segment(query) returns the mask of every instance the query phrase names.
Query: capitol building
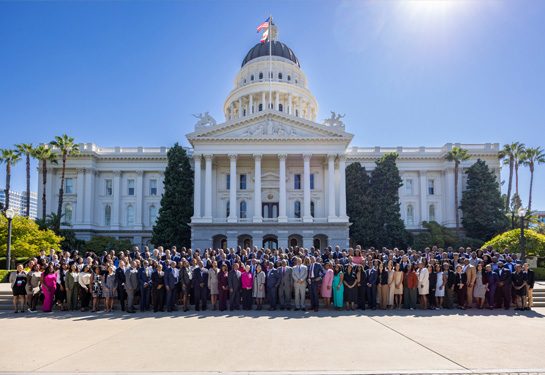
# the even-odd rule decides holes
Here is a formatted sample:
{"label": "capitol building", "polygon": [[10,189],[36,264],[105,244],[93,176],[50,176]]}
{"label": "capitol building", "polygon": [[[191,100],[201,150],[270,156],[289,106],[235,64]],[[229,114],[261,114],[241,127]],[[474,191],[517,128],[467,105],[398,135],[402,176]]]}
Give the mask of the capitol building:
{"label": "capitol building", "polygon": [[[485,161],[500,179],[499,143],[463,144],[449,143],[436,147],[352,147],[350,127],[358,127],[335,113],[318,118],[319,108],[297,57],[289,47],[279,41],[276,26],[271,25],[272,42],[259,43],[249,50],[234,81],[234,87],[223,104],[224,122],[217,122],[206,113],[201,115],[192,132],[186,135],[191,147],[187,149],[194,169],[194,213],[191,219],[191,248],[251,246],[274,248],[298,245],[307,248],[313,246],[322,249],[327,245],[349,247],[349,219],[347,212],[345,169],[350,163],[360,163],[369,171],[375,167],[375,161],[387,153],[398,152],[397,164],[404,182],[400,190],[401,216],[408,230],[416,231],[422,228],[422,222],[434,220],[448,227],[455,228],[454,185],[454,164],[444,160],[445,154],[454,147],[468,148],[472,158],[461,163],[461,171],[465,170],[479,158]],[[80,154],[69,158],[67,163],[63,210],[78,238],[88,240],[98,234],[129,240],[137,246],[151,245],[152,228],[158,216],[165,168],[167,164],[167,147],[121,147],[104,148],[91,143],[80,144]],[[60,163],[47,168],[46,194],[48,207],[57,207],[62,167]],[[465,178],[460,178],[459,195],[465,188]],[[42,196],[42,177],[40,173],[38,195]],[[40,204],[38,216],[42,216]]]}

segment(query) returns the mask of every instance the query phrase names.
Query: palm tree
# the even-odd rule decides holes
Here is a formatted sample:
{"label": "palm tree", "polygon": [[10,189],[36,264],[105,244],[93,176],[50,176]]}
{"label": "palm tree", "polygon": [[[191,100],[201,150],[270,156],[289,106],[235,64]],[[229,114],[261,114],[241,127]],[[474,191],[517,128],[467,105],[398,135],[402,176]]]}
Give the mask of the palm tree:
{"label": "palm tree", "polygon": [[520,145],[516,150],[514,154],[514,161],[515,177],[515,181],[516,195],[520,197],[518,189],[519,182],[518,177],[518,169],[520,165],[524,164],[525,154],[526,150],[524,144],[520,144]]}
{"label": "palm tree", "polygon": [[511,199],[512,184],[515,158],[515,155],[523,149],[524,149],[524,145],[518,142],[515,142],[510,144],[505,144],[503,150],[499,154],[499,158],[503,160],[503,165],[509,165],[509,174],[508,189],[506,203],[506,212],[509,208]]}
{"label": "palm tree", "polygon": [[62,170],[61,183],[59,191],[59,203],[57,212],[57,216],[61,217],[62,211],[63,197],[66,162],[69,155],[71,156],[75,155],[79,153],[79,148],[78,144],[74,143],[73,137],[70,137],[65,134],[61,136],[55,136],[55,140],[50,142],[50,145],[58,148],[62,156],[62,164],[63,162]]}
{"label": "palm tree", "polygon": [[15,164],[21,160],[20,155],[16,150],[5,149],[1,149],[0,162],[6,163],[6,178],[5,199],[5,203],[4,208],[6,211],[9,207],[9,194],[10,188],[11,170],[11,166]]}
{"label": "palm tree", "polygon": [[25,216],[28,217],[30,216],[30,159],[33,153],[34,149],[32,143],[28,144],[23,143],[15,145],[20,155],[26,155],[26,207]]}
{"label": "palm tree", "polygon": [[528,213],[531,211],[532,196],[533,180],[535,164],[540,164],[545,163],[545,152],[539,147],[537,148],[527,148],[525,154],[524,165],[528,166],[530,170],[531,174],[529,193]]}
{"label": "palm tree", "polygon": [[456,232],[459,236],[459,215],[458,192],[459,165],[463,161],[470,159],[472,157],[468,153],[468,149],[453,147],[452,151],[448,151],[444,158],[447,161],[455,163],[454,173],[455,181],[455,202],[456,224]]}
{"label": "palm tree", "polygon": [[57,159],[57,155],[50,151],[52,150],[45,146],[41,145],[35,149],[32,156],[42,163],[42,178],[43,182],[42,207],[42,219],[46,219],[46,194],[47,172],[47,162],[54,164],[58,164]]}
{"label": "palm tree", "polygon": [[[71,224],[67,222],[63,221],[64,214],[58,215],[57,215],[53,212],[46,216],[45,224],[47,228],[52,230],[55,234],[59,235],[61,226],[71,226]],[[38,222],[39,226],[42,223]]]}

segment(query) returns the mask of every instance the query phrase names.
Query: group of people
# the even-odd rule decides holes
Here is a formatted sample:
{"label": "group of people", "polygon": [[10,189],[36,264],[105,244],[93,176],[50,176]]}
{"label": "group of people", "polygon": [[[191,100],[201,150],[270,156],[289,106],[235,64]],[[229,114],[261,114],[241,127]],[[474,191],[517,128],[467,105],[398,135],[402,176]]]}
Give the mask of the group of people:
{"label": "group of people", "polygon": [[[423,251],[392,249],[387,248],[362,250],[360,246],[343,250],[329,247],[323,250],[294,247],[274,249],[244,248],[194,250],[172,246],[170,250],[159,247],[151,251],[146,247],[141,251],[137,246],[131,251],[104,251],[101,256],[94,253],[81,254],[76,250],[56,253],[53,249],[48,256],[43,249],[39,256],[30,260],[27,265],[20,264],[10,275],[13,296],[14,312],[37,312],[37,305],[42,302],[42,312],[52,312],[56,305],[60,311],[88,310],[113,312],[115,299],[119,300],[121,310],[131,313],[147,311],[176,311],[180,305],[185,313],[192,305],[196,311],[213,310],[262,310],[268,306],[268,310],[319,310],[323,299],[323,309],[349,310],[362,309],[417,309],[417,303],[422,310],[453,309],[456,303],[459,309],[503,308],[508,310],[514,305],[516,310],[530,310],[533,304],[532,293],[535,281],[535,273],[506,248],[501,253],[491,248],[482,248],[474,251],[470,248],[448,249],[433,247]],[[311,304],[305,303],[308,295]]]}

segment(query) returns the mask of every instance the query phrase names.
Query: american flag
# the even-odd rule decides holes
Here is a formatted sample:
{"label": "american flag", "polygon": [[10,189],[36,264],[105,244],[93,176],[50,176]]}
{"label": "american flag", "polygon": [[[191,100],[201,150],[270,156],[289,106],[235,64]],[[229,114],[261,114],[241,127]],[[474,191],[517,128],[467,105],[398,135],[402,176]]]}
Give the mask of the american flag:
{"label": "american flag", "polygon": [[267,18],[265,22],[264,22],[260,25],[257,27],[257,32],[259,33],[260,30],[266,28],[270,27],[269,26],[270,17],[268,18]]}

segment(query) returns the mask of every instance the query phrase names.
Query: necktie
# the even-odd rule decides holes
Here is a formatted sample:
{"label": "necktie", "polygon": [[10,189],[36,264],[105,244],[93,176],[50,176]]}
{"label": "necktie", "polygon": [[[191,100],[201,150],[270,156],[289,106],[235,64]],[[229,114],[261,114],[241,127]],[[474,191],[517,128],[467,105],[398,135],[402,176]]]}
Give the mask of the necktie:
{"label": "necktie", "polygon": [[301,270],[299,265],[298,267],[298,271],[300,274],[300,270]]}
{"label": "necktie", "polygon": [[283,269],[283,275],[285,275],[285,266]]}
{"label": "necktie", "polygon": [[310,275],[312,278],[313,276],[313,264],[311,264]]}

